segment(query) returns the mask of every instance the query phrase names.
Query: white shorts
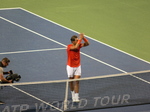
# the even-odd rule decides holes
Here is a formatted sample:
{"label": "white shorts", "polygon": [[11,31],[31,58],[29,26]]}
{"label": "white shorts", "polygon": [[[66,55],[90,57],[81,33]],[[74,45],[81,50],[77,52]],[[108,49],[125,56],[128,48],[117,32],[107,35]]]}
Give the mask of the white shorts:
{"label": "white shorts", "polygon": [[74,75],[78,75],[81,76],[81,66],[77,67],[71,67],[67,65],[66,69],[67,71],[68,77],[74,77]]}

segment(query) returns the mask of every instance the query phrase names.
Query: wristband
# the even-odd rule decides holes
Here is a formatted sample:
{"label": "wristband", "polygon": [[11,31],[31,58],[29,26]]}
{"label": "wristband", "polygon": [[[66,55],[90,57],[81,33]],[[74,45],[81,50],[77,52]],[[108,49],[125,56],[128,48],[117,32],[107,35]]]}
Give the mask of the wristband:
{"label": "wristband", "polygon": [[87,42],[89,41],[85,38],[82,39],[86,42]]}
{"label": "wristband", "polygon": [[77,43],[78,44],[80,44],[82,40],[80,38]]}

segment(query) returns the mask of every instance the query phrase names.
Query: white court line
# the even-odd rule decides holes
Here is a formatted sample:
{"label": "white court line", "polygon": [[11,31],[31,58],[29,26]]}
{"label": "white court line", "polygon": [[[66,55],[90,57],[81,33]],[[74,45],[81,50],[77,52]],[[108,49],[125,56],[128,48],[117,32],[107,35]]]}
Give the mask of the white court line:
{"label": "white court line", "polygon": [[[46,39],[56,43],[65,47],[68,47],[66,45],[52,39],[48,37],[34,31],[20,25],[5,18],[1,17],[0,18],[1,19],[2,19],[6,21],[19,27],[33,33]],[[115,69],[124,73],[128,73],[127,72],[121,69],[119,69],[119,68],[107,63],[97,59],[89,55],[82,52],[80,53],[83,54],[83,55],[88,57],[94,60],[104,64],[110,67]],[[144,79],[141,80],[140,78],[135,76],[135,78],[139,79],[139,80],[143,81]],[[146,80],[143,82],[148,82]],[[132,75],[131,75],[132,77],[134,76]]]}
{"label": "white court line", "polygon": [[[55,24],[59,26],[74,32],[76,33],[80,33],[76,31],[66,27],[55,22],[51,20],[49,20],[45,18],[34,13],[20,7],[15,7],[17,8],[4,8],[0,9],[1,10],[7,10],[16,9],[20,9],[25,11],[31,14],[43,19],[50,22]],[[90,39],[102,44],[116,50],[130,56],[140,60],[149,64],[150,64],[150,62],[147,61],[136,56],[130,54],[126,52],[114,47],[102,42],[90,37],[86,35],[84,35],[88,38],[90,38]]]}
{"label": "white court line", "polygon": [[10,86],[17,90],[21,92],[26,94],[27,95],[33,97],[31,98],[35,98],[35,99],[44,103],[62,112],[64,111],[56,107],[45,101],[41,99],[36,97],[37,96],[33,96],[33,95],[26,92],[12,85]]}
{"label": "white court line", "polygon": [[10,54],[23,53],[35,52],[46,51],[58,50],[67,49],[65,48],[55,48],[51,49],[45,49],[33,50],[21,51],[8,52],[6,52],[0,53],[0,55],[6,54]]}
{"label": "white court line", "polygon": [[0,8],[0,10],[7,10],[18,9],[22,9],[19,7],[15,7],[13,8]]}
{"label": "white court line", "polygon": [[33,33],[46,39],[56,43],[65,47],[67,46],[63,44],[50,38],[43,35],[34,31],[20,25],[16,23],[4,18],[0,16],[0,19],[2,19],[17,26],[28,31]]}
{"label": "white court line", "polygon": [[[116,50],[130,56],[140,60],[149,64],[150,64],[150,62],[149,62],[145,60],[130,54],[126,52],[116,48],[107,44],[97,40],[86,35],[84,35],[88,38],[90,38],[90,39],[102,44]],[[51,20],[49,20],[45,18],[34,13],[22,8],[20,8],[20,9],[25,11],[33,15],[43,19],[49,22],[54,23],[54,24],[66,29],[79,34],[80,33],[76,31],[64,26],[57,23]]]}

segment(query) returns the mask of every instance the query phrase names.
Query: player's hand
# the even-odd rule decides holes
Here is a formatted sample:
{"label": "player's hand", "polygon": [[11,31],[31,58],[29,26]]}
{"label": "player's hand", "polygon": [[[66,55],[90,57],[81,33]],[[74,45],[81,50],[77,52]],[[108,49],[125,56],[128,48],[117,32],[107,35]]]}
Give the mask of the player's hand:
{"label": "player's hand", "polygon": [[11,70],[7,73],[12,74],[13,74],[13,71]]}
{"label": "player's hand", "polygon": [[9,83],[12,83],[12,80],[8,80]]}
{"label": "player's hand", "polygon": [[83,39],[84,38],[84,34],[82,33],[79,34],[79,39]]}

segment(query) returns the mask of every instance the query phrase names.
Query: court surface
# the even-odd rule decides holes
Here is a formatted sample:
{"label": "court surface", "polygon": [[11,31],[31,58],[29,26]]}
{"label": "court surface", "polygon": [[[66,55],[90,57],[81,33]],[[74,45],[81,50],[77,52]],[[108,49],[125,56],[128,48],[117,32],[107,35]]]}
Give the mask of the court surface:
{"label": "court surface", "polygon": [[[66,68],[66,47],[70,42],[70,37],[73,35],[78,35],[79,32],[74,31],[58,24],[54,22],[41,17],[26,10],[21,8],[15,8],[13,9],[1,9],[0,12],[0,58],[7,57],[11,60],[10,65],[4,70],[9,70],[11,69],[22,76],[21,82],[30,82],[43,81],[58,80],[67,79]],[[105,44],[93,39],[90,37],[86,36],[90,43],[90,46],[81,49],[81,57],[82,73],[82,77],[89,77],[105,75],[123,73],[148,70],[150,69],[150,63],[124,52]],[[96,110],[85,111],[87,112],[130,112],[146,112],[150,111],[150,105],[141,105],[139,106],[133,106],[127,107]],[[136,80],[148,82],[146,85],[150,82],[150,77],[146,76],[138,76],[134,78]],[[142,80],[137,79],[141,78]]]}

